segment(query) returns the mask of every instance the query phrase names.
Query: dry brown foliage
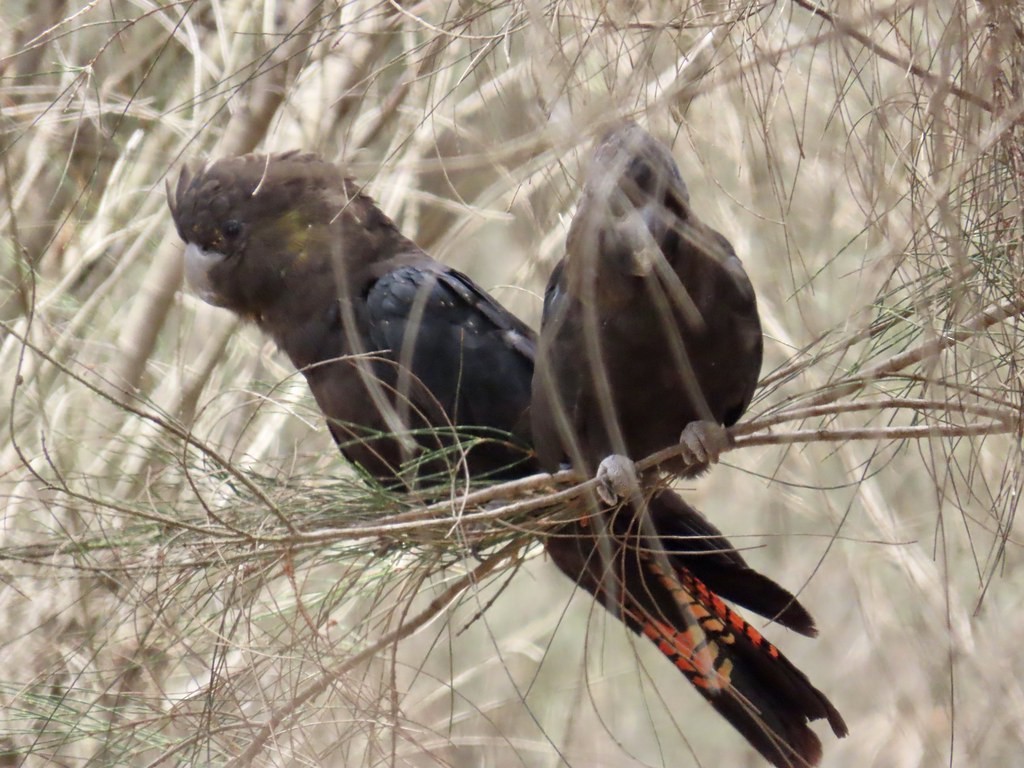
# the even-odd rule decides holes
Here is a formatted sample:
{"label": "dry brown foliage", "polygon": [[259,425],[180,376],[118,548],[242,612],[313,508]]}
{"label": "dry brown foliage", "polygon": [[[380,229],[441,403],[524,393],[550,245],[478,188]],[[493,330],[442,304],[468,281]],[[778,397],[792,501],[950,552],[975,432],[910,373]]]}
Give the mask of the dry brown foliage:
{"label": "dry brown foliage", "polygon": [[343,161],[409,235],[437,257],[467,272],[534,325],[544,279],[561,251],[589,142],[614,118],[632,116],[673,147],[700,215],[732,240],[757,288],[768,346],[763,385],[723,466],[683,490],[770,575],[799,592],[822,628],[817,641],[765,630],[843,711],[852,735],[826,744],[827,766],[1011,765],[1024,747],[1020,526],[1024,263],[1024,24],[1015,2],[767,3],[121,2],[5,2],[0,17],[0,399],[6,436],[0,448],[0,765],[378,765],[609,766],[758,765],[753,752],[647,647],[570,586],[532,547],[554,480],[523,482],[467,498],[457,482],[442,502],[391,497],[364,484],[335,453],[302,381],[260,336],[182,289],[180,250],[165,203],[164,182],[188,158],[303,147]]}

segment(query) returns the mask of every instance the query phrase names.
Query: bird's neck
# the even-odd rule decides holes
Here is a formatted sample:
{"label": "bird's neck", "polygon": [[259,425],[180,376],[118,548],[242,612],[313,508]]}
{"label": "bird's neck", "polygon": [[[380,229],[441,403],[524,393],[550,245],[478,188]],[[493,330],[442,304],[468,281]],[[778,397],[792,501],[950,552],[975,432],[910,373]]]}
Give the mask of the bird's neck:
{"label": "bird's neck", "polygon": [[282,276],[282,289],[257,319],[258,324],[270,335],[298,368],[303,369],[344,355],[365,352],[367,343],[362,308],[366,294],[379,277],[407,254],[421,253],[368,198],[349,189],[349,202],[340,215],[320,230],[322,239],[306,243],[305,256],[295,260],[289,273]]}
{"label": "bird's neck", "polygon": [[302,369],[345,354],[344,338],[341,331],[340,314],[338,307],[338,290],[329,270],[324,270],[316,280],[307,280],[301,285],[290,286],[281,291],[278,299],[268,306],[255,319],[262,330],[274,339],[279,348],[286,353],[297,368]]}

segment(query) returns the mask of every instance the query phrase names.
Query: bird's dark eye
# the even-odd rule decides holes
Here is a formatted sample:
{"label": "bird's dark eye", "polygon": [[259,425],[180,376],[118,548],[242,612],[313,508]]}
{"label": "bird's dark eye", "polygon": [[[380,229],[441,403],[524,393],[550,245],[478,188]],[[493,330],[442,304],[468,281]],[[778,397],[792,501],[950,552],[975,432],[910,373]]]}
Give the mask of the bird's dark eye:
{"label": "bird's dark eye", "polygon": [[656,181],[654,172],[649,163],[641,158],[635,158],[630,161],[628,172],[628,176],[636,186],[639,191],[647,192],[651,191]]}
{"label": "bird's dark eye", "polygon": [[222,225],[221,230],[225,238],[232,239],[236,237],[241,233],[242,227],[241,223],[233,219],[228,220]]}

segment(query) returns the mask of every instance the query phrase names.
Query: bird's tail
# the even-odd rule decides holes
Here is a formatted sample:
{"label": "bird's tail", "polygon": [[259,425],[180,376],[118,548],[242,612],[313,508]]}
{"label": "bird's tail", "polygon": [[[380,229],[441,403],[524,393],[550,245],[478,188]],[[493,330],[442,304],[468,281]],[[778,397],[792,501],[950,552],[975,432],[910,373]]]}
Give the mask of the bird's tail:
{"label": "bird's tail", "polygon": [[[749,567],[739,551],[706,517],[672,490],[657,490],[648,501],[647,511],[658,543],[675,569],[692,573],[716,594],[806,636],[815,637],[817,633],[813,618],[793,594],[769,578]],[[620,514],[615,519],[628,525],[635,524],[635,519]],[[636,537],[637,531],[624,530],[618,533],[625,537]]]}
{"label": "bird's tail", "polygon": [[821,741],[807,725],[812,720],[826,719],[837,736],[845,736],[848,730],[840,714],[820,691],[762,635],[731,608],[685,565],[668,557],[659,544],[635,533],[635,519],[626,525],[633,535],[617,532],[613,516],[606,531],[598,533],[585,521],[577,522],[548,540],[547,548],[556,564],[637,633],[651,640],[713,706],[772,764],[781,768],[800,768],[819,764],[822,753]]}

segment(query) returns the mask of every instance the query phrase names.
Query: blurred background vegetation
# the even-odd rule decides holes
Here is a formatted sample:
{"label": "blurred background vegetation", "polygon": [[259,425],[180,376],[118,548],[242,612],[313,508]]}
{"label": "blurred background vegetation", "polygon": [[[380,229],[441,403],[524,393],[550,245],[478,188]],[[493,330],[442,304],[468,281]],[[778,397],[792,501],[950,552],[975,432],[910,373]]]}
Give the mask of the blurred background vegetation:
{"label": "blurred background vegetation", "polygon": [[429,514],[368,489],[338,457],[301,379],[266,339],[182,289],[180,250],[163,189],[188,159],[302,147],[344,163],[410,237],[536,325],[544,280],[561,252],[590,143],[612,120],[629,115],[672,146],[700,215],[732,240],[757,288],[767,343],[764,386],[747,419],[777,419],[706,478],[681,487],[769,575],[800,593],[822,631],[815,641],[770,626],[764,631],[840,708],[852,730],[842,743],[822,732],[828,766],[1013,765],[1024,747],[1022,555],[1015,515],[1021,492],[1024,124],[1024,27],[1017,2],[458,2],[9,2],[0,7],[0,509],[0,765],[758,766],[760,760],[657,653],[573,589],[520,530],[530,515],[477,515],[455,503]]}

